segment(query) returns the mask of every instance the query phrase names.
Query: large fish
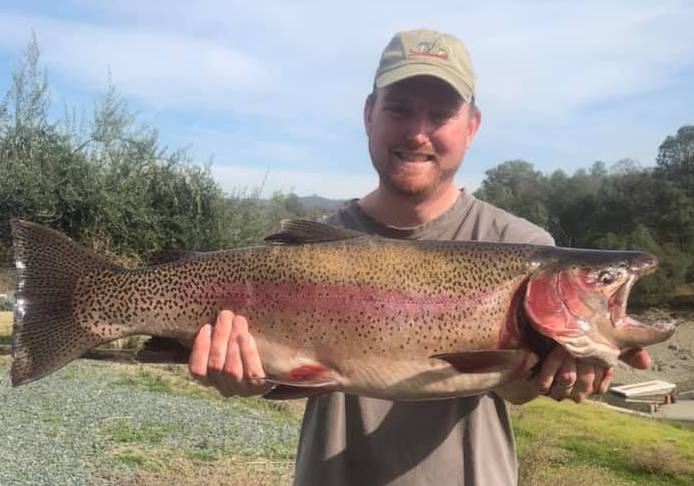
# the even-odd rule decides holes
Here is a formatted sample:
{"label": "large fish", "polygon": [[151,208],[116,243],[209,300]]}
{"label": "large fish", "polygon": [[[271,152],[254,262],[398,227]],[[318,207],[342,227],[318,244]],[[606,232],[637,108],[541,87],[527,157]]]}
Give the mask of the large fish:
{"label": "large fish", "polygon": [[641,252],[581,250],[528,245],[468,242],[390,240],[309,221],[289,221],[263,246],[198,255],[168,264],[130,270],[115,266],[52,229],[15,219],[12,224],[18,281],[12,372],[12,383],[17,386],[46,376],[99,344],[139,333],[190,342],[202,324],[213,321],[220,310],[227,307],[248,317],[268,381],[279,385],[269,396],[275,398],[304,396],[335,390],[394,400],[432,399],[477,394],[527,377],[541,358],[558,343],[576,357],[612,367],[624,350],[666,340],[675,330],[668,322],[646,325],[626,315],[627,298],[634,281],[655,269],[657,262],[654,256]]}

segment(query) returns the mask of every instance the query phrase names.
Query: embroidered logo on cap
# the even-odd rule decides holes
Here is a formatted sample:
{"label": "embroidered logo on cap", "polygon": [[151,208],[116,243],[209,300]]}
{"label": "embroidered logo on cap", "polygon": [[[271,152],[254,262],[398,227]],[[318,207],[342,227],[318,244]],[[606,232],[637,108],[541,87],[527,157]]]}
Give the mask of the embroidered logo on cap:
{"label": "embroidered logo on cap", "polygon": [[420,56],[433,57],[445,60],[448,60],[448,53],[444,48],[440,48],[435,52],[433,51],[432,46],[428,43],[423,41],[418,44],[417,49],[410,49],[409,56]]}

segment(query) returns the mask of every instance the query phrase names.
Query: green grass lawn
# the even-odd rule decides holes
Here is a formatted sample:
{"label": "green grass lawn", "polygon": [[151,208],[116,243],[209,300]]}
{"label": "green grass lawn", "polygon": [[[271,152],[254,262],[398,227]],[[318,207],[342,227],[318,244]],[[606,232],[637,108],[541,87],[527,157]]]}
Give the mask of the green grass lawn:
{"label": "green grass lawn", "polygon": [[685,425],[623,414],[597,405],[589,404],[578,405],[568,402],[559,403],[543,398],[513,409],[513,422],[519,450],[521,485],[576,485],[694,485],[694,425]]}

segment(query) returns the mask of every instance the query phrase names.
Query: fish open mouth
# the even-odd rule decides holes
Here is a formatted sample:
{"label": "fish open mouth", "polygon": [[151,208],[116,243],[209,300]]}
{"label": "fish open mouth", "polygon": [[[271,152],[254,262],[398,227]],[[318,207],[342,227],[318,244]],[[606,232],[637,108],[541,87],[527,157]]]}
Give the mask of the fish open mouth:
{"label": "fish open mouth", "polygon": [[632,318],[627,316],[627,303],[630,292],[633,286],[639,277],[636,275],[632,275],[623,285],[619,287],[609,299],[608,306],[611,322],[614,328],[620,328],[627,325],[630,325],[630,321],[637,325],[645,326],[646,325]]}
{"label": "fish open mouth", "polygon": [[646,333],[651,334],[651,339],[657,339],[657,342],[664,340],[671,336],[675,329],[674,321],[661,320],[650,323],[643,322],[627,315],[627,301],[633,286],[640,277],[656,270],[657,262],[655,262],[650,265],[640,268],[638,272],[634,272],[626,282],[621,286],[617,290],[609,299],[608,306],[612,326],[617,330],[629,333],[640,330],[640,334]]}

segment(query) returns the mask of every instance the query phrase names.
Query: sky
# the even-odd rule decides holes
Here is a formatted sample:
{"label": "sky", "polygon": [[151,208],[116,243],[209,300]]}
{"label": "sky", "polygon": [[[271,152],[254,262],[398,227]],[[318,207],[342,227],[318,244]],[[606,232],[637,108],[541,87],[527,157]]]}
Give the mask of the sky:
{"label": "sky", "polygon": [[395,31],[426,27],[454,34],[468,46],[477,77],[477,100],[482,112],[482,124],[455,182],[472,191],[483,181],[486,171],[507,160],[524,159],[546,174],[560,168],[570,174],[599,160],[609,165],[627,157],[645,166],[654,165],[659,145],[681,126],[694,123],[694,2],[686,0],[564,1],[440,1],[426,5],[420,1],[235,1],[121,0],[117,2],[77,0],[51,1],[7,0],[0,3],[0,93],[5,93],[22,53],[34,32],[41,50],[41,64],[47,71],[55,117],[60,117],[66,105],[88,113],[111,81],[141,122],[159,129],[161,143],[173,149],[184,147],[196,162],[211,163],[212,173],[227,193],[262,187],[264,196],[276,191],[336,198],[360,197],[378,184],[370,163],[362,121],[363,100],[371,88],[380,53]]}

